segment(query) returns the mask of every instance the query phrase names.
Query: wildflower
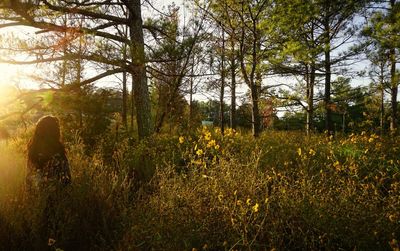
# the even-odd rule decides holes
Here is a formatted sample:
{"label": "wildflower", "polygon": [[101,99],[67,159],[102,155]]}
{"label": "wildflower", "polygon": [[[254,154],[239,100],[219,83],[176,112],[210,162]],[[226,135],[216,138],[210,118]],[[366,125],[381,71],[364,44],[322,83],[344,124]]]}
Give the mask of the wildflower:
{"label": "wildflower", "polygon": [[396,218],[395,215],[391,214],[392,215],[388,215],[390,216],[388,217],[391,222],[395,222]]}
{"label": "wildflower", "polygon": [[336,161],[333,165],[334,167],[338,167],[340,165],[339,161]]}
{"label": "wildflower", "polygon": [[316,151],[312,149],[309,150],[309,155],[314,156],[316,153]]}
{"label": "wildflower", "polygon": [[179,139],[179,143],[182,144],[183,144],[185,140],[184,136],[180,136]]}
{"label": "wildflower", "polygon": [[210,140],[207,145],[207,148],[211,148],[215,146],[216,144],[215,140]]}
{"label": "wildflower", "polygon": [[51,238],[49,238],[48,241],[48,246],[53,246],[55,244],[56,240]]}
{"label": "wildflower", "polygon": [[369,138],[368,142],[371,143],[375,140],[374,139],[372,136],[371,138]]}
{"label": "wildflower", "polygon": [[219,150],[220,146],[219,145],[215,145],[214,149],[215,147],[215,150]]}
{"label": "wildflower", "polygon": [[246,201],[246,204],[249,205],[250,205],[251,199],[249,197]]}
{"label": "wildflower", "polygon": [[256,213],[259,211],[259,205],[257,202],[252,208],[253,212]]}
{"label": "wildflower", "polygon": [[204,153],[202,149],[198,149],[196,152],[197,155],[200,156],[204,154],[202,153]]}
{"label": "wildflower", "polygon": [[302,152],[301,148],[298,148],[297,151],[298,155],[301,156]]}
{"label": "wildflower", "polygon": [[192,160],[191,163],[195,165],[202,165],[202,161],[200,160]]}
{"label": "wildflower", "polygon": [[396,251],[400,250],[400,246],[399,242],[395,239],[392,239],[389,243],[393,251]]}

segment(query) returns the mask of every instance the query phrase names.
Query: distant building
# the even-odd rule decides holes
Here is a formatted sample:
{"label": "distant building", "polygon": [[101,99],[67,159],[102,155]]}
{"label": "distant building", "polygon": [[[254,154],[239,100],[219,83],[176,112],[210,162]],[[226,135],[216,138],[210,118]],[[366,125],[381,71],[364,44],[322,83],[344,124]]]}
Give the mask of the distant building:
{"label": "distant building", "polygon": [[213,126],[213,121],[205,120],[203,120],[202,123],[203,126]]}

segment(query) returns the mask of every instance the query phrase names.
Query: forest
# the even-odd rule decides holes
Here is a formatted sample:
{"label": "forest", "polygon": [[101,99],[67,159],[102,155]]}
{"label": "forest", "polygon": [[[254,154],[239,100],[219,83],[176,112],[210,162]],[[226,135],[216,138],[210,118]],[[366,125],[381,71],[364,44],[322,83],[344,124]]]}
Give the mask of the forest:
{"label": "forest", "polygon": [[[398,92],[400,79],[400,1],[393,0],[138,0],[0,0],[0,250],[192,250],[270,250],[400,250],[400,149]],[[45,119],[55,126],[43,126]]]}

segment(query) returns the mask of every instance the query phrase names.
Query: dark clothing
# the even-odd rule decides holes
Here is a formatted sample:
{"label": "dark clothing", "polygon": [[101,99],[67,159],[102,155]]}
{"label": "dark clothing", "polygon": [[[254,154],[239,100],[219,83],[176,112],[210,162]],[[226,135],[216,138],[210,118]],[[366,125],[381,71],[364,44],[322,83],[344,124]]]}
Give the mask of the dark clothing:
{"label": "dark clothing", "polygon": [[48,158],[40,158],[40,154],[35,163],[28,157],[27,171],[26,182],[29,189],[41,188],[41,187],[53,184],[57,184],[68,185],[71,181],[71,176],[70,172],[69,163],[65,153],[58,153]]}
{"label": "dark clothing", "polygon": [[52,239],[57,240],[57,246],[63,245],[64,241],[65,241],[63,235],[65,230],[63,227],[66,223],[69,216],[68,214],[69,210],[64,207],[69,199],[69,189],[65,186],[71,183],[71,177],[68,159],[64,153],[57,153],[47,158],[40,154],[34,159],[37,161],[32,161],[32,158],[28,157],[26,183],[29,198],[44,203],[43,208],[40,214],[38,223],[33,227],[37,228],[38,233],[37,238],[38,247],[42,247],[38,250],[55,250],[51,247],[46,245],[48,240]]}

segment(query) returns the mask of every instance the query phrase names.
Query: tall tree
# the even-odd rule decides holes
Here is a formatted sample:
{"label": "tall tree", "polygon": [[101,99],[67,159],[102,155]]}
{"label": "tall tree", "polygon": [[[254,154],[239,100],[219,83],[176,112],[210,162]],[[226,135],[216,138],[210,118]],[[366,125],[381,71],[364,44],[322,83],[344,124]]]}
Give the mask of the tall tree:
{"label": "tall tree", "polygon": [[[94,49],[82,54],[72,53],[65,55],[60,55],[56,46],[51,47],[50,53],[44,54],[37,58],[25,61],[9,60],[2,60],[10,63],[31,64],[45,63],[66,60],[73,60],[80,59],[102,65],[103,71],[94,76],[81,81],[78,85],[84,85],[108,76],[127,71],[131,74],[134,85],[134,94],[139,138],[144,138],[150,135],[153,130],[151,121],[150,104],[146,73],[146,59],[144,49],[143,25],[140,0],[110,0],[105,5],[103,1],[75,2],[65,1],[29,0],[27,1],[1,1],[0,6],[2,23],[1,27],[18,26],[29,26],[40,30],[36,34],[48,33],[73,32],[88,36],[98,43],[114,42],[126,44],[129,49],[129,58],[124,62],[120,54],[109,54],[105,56],[103,51]],[[63,25],[57,18],[65,14],[74,15],[75,18],[88,20],[81,25]],[[129,30],[129,39],[114,32],[116,26],[125,27]],[[124,9],[128,11],[127,17],[121,17],[116,14]]]}
{"label": "tall tree", "polygon": [[339,57],[332,58],[332,52],[344,44],[348,43],[351,38],[355,36],[355,26],[353,20],[355,16],[368,2],[364,0],[339,1],[324,0],[320,0],[315,4],[318,8],[316,19],[318,27],[319,26],[323,34],[324,61],[325,83],[324,99],[325,113],[325,128],[329,134],[333,133],[332,111],[331,92],[332,67],[336,64],[348,59],[356,54],[354,51],[343,52]]}
{"label": "tall tree", "polygon": [[397,129],[398,120],[397,103],[398,87],[399,83],[398,74],[396,70],[396,64],[398,60],[400,41],[400,2],[395,0],[390,0],[387,5],[381,6],[383,10],[373,13],[372,17],[364,31],[364,35],[370,39],[373,46],[388,56],[390,79],[390,86],[389,86],[391,98],[390,130],[394,133]]}
{"label": "tall tree", "polygon": [[[318,26],[315,17],[317,14],[315,6],[312,1],[283,1],[276,0],[272,19],[269,23],[269,32],[275,44],[275,56],[270,62],[275,73],[286,76],[294,76],[300,83],[305,82],[304,87],[301,87],[297,94],[286,92],[288,95],[279,97],[282,99],[288,99],[290,103],[294,102],[303,107],[307,113],[306,122],[306,130],[309,135],[313,128],[314,104],[315,100],[314,93],[317,77],[321,75],[320,57],[323,52],[322,43],[322,33],[318,30]],[[293,86],[285,86],[285,88],[293,88]],[[293,89],[298,89],[296,85]]]}

